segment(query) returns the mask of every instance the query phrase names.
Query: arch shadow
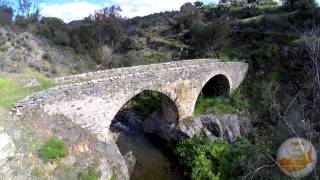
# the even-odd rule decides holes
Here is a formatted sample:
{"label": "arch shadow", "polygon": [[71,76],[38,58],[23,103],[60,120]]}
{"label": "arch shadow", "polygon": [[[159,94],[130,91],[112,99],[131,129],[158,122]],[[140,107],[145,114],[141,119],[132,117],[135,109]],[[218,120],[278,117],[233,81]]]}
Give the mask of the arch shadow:
{"label": "arch shadow", "polygon": [[[165,125],[178,124],[179,116],[178,109],[174,101],[167,95],[161,92],[153,90],[143,90],[138,93],[125,102],[118,111],[111,122],[111,131],[112,129],[112,125],[117,122],[126,123],[130,124],[130,122],[125,122],[132,120],[129,118],[136,118],[140,119],[143,127],[144,132],[158,134],[167,130],[166,129]],[[161,134],[159,136],[165,139],[167,137],[162,137]]]}
{"label": "arch shadow", "polygon": [[194,114],[196,107],[196,105],[200,97],[201,98],[212,98],[220,96],[226,96],[224,97],[230,96],[231,92],[231,82],[230,78],[226,75],[220,73],[218,74],[214,74],[214,75],[209,77],[205,82],[204,80],[203,86],[199,89],[197,94],[193,100],[192,103],[192,111]]}
{"label": "arch shadow", "polygon": [[225,96],[229,96],[230,94],[231,87],[230,86],[230,82],[227,76],[226,76],[222,74],[217,74],[209,79],[202,88],[199,95],[197,96],[201,95],[205,97],[210,97]]}

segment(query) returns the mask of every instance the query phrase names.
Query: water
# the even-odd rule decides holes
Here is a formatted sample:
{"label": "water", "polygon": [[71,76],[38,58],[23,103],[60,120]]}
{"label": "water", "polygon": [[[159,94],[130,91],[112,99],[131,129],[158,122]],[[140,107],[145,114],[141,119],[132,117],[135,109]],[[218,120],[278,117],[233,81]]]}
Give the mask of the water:
{"label": "water", "polygon": [[132,129],[125,131],[125,128],[117,122],[120,128],[121,134],[118,139],[117,144],[119,148],[122,155],[124,155],[128,152],[131,151],[136,160],[135,166],[130,179],[133,180],[178,180],[187,179],[183,175],[181,168],[179,168],[177,161],[173,153],[169,150],[165,141],[155,135],[150,134],[146,134],[142,132],[141,127]]}

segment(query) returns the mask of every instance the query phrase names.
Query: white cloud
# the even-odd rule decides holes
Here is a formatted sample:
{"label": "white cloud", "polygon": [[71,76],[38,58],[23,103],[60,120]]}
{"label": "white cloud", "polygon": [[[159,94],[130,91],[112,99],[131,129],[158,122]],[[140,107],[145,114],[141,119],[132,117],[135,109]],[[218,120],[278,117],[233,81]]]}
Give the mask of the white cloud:
{"label": "white cloud", "polygon": [[120,6],[122,9],[121,15],[128,17],[143,16],[157,12],[160,12],[169,10],[178,10],[181,6],[182,5],[187,2],[194,2],[197,0],[192,0],[188,1],[184,0],[114,0],[113,3]]}
{"label": "white cloud", "polygon": [[48,17],[57,17],[65,21],[65,22],[69,22],[73,20],[78,20],[82,19],[95,11],[100,9],[103,8],[96,4],[92,4],[84,1],[75,1],[70,3],[58,4],[48,5],[44,3],[40,3],[41,13],[42,15]]}

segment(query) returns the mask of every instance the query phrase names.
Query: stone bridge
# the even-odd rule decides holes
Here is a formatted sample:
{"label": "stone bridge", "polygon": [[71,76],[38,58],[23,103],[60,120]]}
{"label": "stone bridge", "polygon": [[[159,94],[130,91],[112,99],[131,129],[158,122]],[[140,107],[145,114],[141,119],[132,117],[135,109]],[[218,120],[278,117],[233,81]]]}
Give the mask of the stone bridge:
{"label": "stone bridge", "polygon": [[160,92],[163,109],[162,113],[163,117],[172,116],[172,109],[176,109],[177,112],[174,118],[178,121],[176,124],[192,116],[197,99],[200,93],[220,93],[227,94],[231,93],[238,87],[245,77],[248,67],[247,63],[237,62],[220,62],[215,59],[194,59],[157,64],[145,65],[131,67],[111,69],[58,78],[54,80],[58,86],[35,94],[24,99],[15,105],[16,114],[21,118],[31,118],[61,117],[65,118],[82,127],[86,128],[99,135],[98,137],[108,141],[109,126],[117,113],[127,102],[138,94],[146,90]]}

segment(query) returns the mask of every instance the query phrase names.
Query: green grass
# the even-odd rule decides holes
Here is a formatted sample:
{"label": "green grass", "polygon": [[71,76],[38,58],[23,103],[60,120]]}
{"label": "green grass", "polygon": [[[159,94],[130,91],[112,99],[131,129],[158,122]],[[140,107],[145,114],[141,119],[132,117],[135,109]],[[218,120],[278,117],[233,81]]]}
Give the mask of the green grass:
{"label": "green grass", "polygon": [[54,137],[50,139],[45,143],[45,144],[39,151],[39,155],[44,161],[48,161],[64,157],[67,155],[67,150],[64,141],[58,138]]}
{"label": "green grass", "polygon": [[211,111],[219,115],[221,115],[238,112],[238,111],[243,110],[247,107],[248,107],[248,102],[244,99],[240,93],[240,91],[236,91],[232,96],[228,97],[223,96],[213,97],[204,97],[200,96],[197,101],[196,104],[194,112],[196,114],[202,114],[206,112],[207,111]]}
{"label": "green grass", "polygon": [[100,171],[93,168],[90,168],[82,172],[80,172],[79,176],[79,180],[97,180],[101,177],[101,173]]}
{"label": "green grass", "polygon": [[[4,107],[9,108],[15,103],[27,96],[38,91],[44,90],[54,86],[55,85],[53,81],[42,74],[37,72],[34,72],[30,70],[27,70],[23,73],[18,75],[6,74],[1,76],[0,79],[0,106]],[[41,84],[37,87],[31,88],[27,88],[23,87],[26,83],[28,79],[35,79]]]}
{"label": "green grass", "polygon": [[267,16],[274,21],[286,21],[290,18],[292,18],[298,13],[295,11],[291,11],[293,12],[284,12],[273,14],[264,14],[256,16],[243,19],[239,20],[240,23],[245,25],[250,23],[254,22],[259,24],[263,19],[263,18]]}
{"label": "green grass", "polygon": [[43,176],[43,172],[38,168],[36,167],[32,169],[31,175],[35,177],[39,177]]}
{"label": "green grass", "polygon": [[187,49],[190,47],[185,44],[181,42],[175,41],[177,40],[170,39],[166,39],[158,37],[155,39],[158,43],[169,46],[170,47],[181,49],[182,48]]}

